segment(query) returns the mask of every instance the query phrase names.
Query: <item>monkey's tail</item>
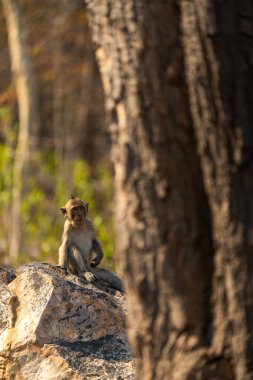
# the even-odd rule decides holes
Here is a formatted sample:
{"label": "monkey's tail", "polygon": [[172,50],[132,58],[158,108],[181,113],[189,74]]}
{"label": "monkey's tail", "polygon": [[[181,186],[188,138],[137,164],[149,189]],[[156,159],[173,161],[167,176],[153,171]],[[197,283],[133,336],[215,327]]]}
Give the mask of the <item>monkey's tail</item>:
{"label": "monkey's tail", "polygon": [[122,280],[113,272],[107,269],[102,268],[98,267],[93,267],[92,270],[92,272],[98,280],[102,280],[106,282],[112,286],[114,288],[124,293],[124,288]]}

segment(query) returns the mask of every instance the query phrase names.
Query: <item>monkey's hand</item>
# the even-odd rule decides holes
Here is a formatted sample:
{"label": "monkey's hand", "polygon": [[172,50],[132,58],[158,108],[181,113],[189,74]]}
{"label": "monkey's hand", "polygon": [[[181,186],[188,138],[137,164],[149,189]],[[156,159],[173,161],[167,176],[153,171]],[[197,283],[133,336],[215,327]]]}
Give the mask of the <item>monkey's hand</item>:
{"label": "monkey's hand", "polygon": [[82,273],[84,277],[87,282],[91,283],[96,281],[96,278],[94,274],[90,272],[87,271]]}
{"label": "monkey's hand", "polygon": [[96,256],[98,257],[93,258],[90,265],[92,266],[90,267],[95,267],[99,265],[101,260],[100,257]]}
{"label": "monkey's hand", "polygon": [[91,267],[95,267],[99,265],[104,256],[101,244],[99,243],[97,239],[94,239],[92,243],[92,250],[95,252],[96,256],[92,259],[91,264],[90,262]]}

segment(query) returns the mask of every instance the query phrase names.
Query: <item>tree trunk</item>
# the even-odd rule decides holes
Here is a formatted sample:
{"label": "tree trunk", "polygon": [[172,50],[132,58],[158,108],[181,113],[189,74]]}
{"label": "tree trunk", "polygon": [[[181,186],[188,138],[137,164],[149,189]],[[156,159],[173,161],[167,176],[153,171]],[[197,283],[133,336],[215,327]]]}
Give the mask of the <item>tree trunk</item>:
{"label": "tree trunk", "polygon": [[253,379],[252,354],[253,299],[252,294],[252,217],[253,213],[252,172],[253,117],[252,112],[252,25],[253,15],[250,1],[228,3],[200,1],[161,1],[151,2],[143,0],[109,1],[87,0],[94,41],[105,93],[106,107],[110,119],[115,175],[115,204],[117,232],[117,252],[121,271],[124,275],[129,302],[129,337],[138,365],[138,379]]}
{"label": "tree trunk", "polygon": [[204,183],[210,206],[212,218],[212,235],[215,246],[215,262],[213,279],[213,325],[212,342],[218,354],[222,355],[226,352],[233,367],[235,379],[247,379],[253,377],[253,339],[252,257],[253,249],[252,231],[253,211],[253,165],[253,132],[252,123],[253,89],[252,51],[253,45],[253,10],[252,3],[248,1],[216,5],[206,2],[196,2],[181,1],[183,42],[186,66],[186,70],[192,114],[197,138]]}
{"label": "tree trunk", "polygon": [[63,48],[64,34],[64,25],[66,22],[70,13],[71,4],[68,0],[64,0],[58,3],[59,8],[53,24],[53,38],[54,40],[53,65],[54,80],[53,85],[53,125],[54,141],[55,161],[57,165],[57,170],[59,177],[63,180],[65,185],[67,186],[69,181],[65,181],[66,177],[66,172],[69,177],[69,171],[67,165],[66,159],[67,123],[65,109],[64,99],[66,96],[64,85],[64,78],[62,74],[64,65],[64,52]]}
{"label": "tree trunk", "polygon": [[12,70],[17,95],[19,111],[19,127],[16,150],[14,160],[13,173],[12,200],[10,222],[10,257],[16,259],[19,253],[21,238],[21,212],[20,207],[23,176],[23,171],[31,149],[35,150],[37,144],[38,130],[39,127],[35,85],[33,77],[33,73],[29,56],[25,42],[25,37],[24,24],[19,6],[15,0],[2,0],[3,8],[6,19]]}

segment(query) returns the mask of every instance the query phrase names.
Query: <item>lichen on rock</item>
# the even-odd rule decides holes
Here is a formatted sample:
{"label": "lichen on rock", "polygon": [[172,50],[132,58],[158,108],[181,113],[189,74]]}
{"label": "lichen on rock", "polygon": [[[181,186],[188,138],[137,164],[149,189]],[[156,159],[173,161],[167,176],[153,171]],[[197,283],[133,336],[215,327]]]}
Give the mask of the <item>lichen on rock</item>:
{"label": "lichen on rock", "polygon": [[33,263],[22,266],[16,270],[0,269],[0,379],[21,379],[30,380],[37,379],[43,380],[62,379],[134,379],[134,362],[127,341],[125,329],[125,300],[122,294],[99,282],[90,285],[83,278],[70,274],[66,275],[60,268],[44,263]]}

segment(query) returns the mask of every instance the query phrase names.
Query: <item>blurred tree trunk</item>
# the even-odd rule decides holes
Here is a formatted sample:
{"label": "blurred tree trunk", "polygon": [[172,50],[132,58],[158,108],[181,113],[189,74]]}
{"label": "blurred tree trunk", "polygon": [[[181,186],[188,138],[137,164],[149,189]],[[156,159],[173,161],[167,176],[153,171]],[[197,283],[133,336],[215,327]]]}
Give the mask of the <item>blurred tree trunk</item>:
{"label": "blurred tree trunk", "polygon": [[252,277],[253,253],[252,223],[253,219],[253,185],[252,160],[253,128],[252,23],[253,17],[251,1],[218,3],[198,1],[162,1],[150,2],[143,0],[109,1],[89,0],[87,4],[105,94],[106,108],[110,119],[115,175],[117,250],[122,272],[125,278],[130,307],[128,321],[130,342],[138,361],[138,379],[253,379],[252,351],[253,317]]}
{"label": "blurred tree trunk", "polygon": [[21,239],[21,211],[20,206],[21,198],[22,182],[24,182],[23,173],[25,165],[31,150],[35,150],[37,145],[38,129],[39,128],[36,92],[32,68],[27,47],[25,41],[25,35],[24,24],[18,4],[15,0],[2,0],[3,8],[6,19],[12,70],[17,95],[19,111],[19,127],[13,169],[13,181],[12,200],[10,220],[10,257],[14,258],[18,257]]}
{"label": "blurred tree trunk", "polygon": [[65,179],[66,173],[70,172],[66,166],[66,153],[67,127],[64,101],[64,97],[66,97],[64,86],[64,76],[62,75],[64,64],[64,51],[63,47],[64,37],[64,25],[69,15],[71,3],[67,0],[58,3],[58,11],[53,24],[53,35],[54,41],[53,62],[54,83],[53,90],[53,122],[54,142],[54,146],[57,168],[60,178]]}

